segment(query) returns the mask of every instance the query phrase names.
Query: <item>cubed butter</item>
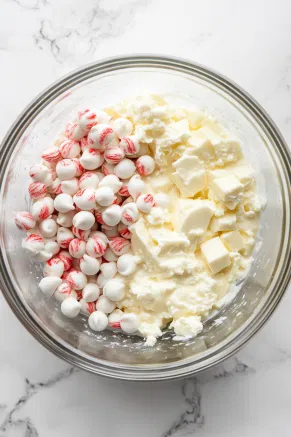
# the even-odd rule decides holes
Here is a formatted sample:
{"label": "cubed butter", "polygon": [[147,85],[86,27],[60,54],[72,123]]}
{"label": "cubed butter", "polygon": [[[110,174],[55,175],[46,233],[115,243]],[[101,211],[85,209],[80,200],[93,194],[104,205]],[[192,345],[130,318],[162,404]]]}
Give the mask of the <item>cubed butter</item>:
{"label": "cubed butter", "polygon": [[228,251],[225,246],[221,241],[220,237],[216,237],[207,241],[200,246],[203,255],[210,269],[214,274],[219,272],[230,265],[230,256]]}
{"label": "cubed butter", "polygon": [[204,167],[201,161],[195,156],[191,156],[185,155],[173,163],[173,166],[176,171],[172,175],[172,179],[174,183],[180,191],[182,197],[192,197],[206,187],[206,175]]}
{"label": "cubed butter", "polygon": [[211,187],[218,199],[227,205],[229,209],[234,209],[239,202],[242,194],[243,185],[239,181],[233,174],[229,174],[229,175],[215,179],[209,183]]}
{"label": "cubed butter", "polygon": [[174,222],[175,230],[179,232],[184,232],[190,240],[196,237],[203,235],[207,229],[209,225],[210,220],[214,213],[215,209],[215,204],[208,200],[202,200],[182,199],[176,206],[176,213],[174,217]]}
{"label": "cubed butter", "polygon": [[236,229],[236,215],[231,213],[228,213],[220,217],[216,217],[212,219],[211,223],[210,228],[212,232],[231,231]]}
{"label": "cubed butter", "polygon": [[232,252],[238,252],[242,249],[244,248],[244,241],[239,231],[231,231],[233,232],[228,232],[221,235],[221,239],[228,250]]}

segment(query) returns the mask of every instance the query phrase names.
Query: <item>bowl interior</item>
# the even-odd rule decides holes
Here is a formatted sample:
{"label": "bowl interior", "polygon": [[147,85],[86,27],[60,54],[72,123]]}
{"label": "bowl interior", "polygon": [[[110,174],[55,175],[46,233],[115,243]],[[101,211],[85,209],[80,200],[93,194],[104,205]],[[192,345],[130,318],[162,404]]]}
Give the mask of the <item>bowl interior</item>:
{"label": "bowl interior", "polygon": [[[238,342],[242,343],[250,336],[256,320],[264,318],[275,304],[279,292],[277,288],[288,257],[286,244],[289,234],[289,183],[284,161],[271,134],[255,111],[243,101],[242,96],[228,90],[225,82],[204,76],[199,69],[190,73],[173,68],[141,65],[132,67],[80,75],[47,92],[46,97],[37,99],[32,109],[25,112],[6,139],[7,149],[2,161],[2,213],[1,234],[3,287],[6,295],[20,318],[26,318],[28,328],[45,344],[64,357],[93,371],[124,377],[135,372],[142,376],[148,372],[175,373],[175,368],[186,368],[190,362],[192,371],[198,370],[225,356]],[[165,332],[154,348],[144,348],[142,339],[106,331],[98,335],[87,328],[86,317],[80,316],[73,320],[66,319],[60,312],[59,303],[52,299],[46,299],[38,289],[37,284],[41,276],[41,264],[33,264],[21,249],[22,233],[17,230],[11,218],[15,210],[25,210],[29,208],[29,199],[27,192],[29,167],[40,159],[41,151],[50,145],[57,134],[63,130],[66,123],[80,107],[90,107],[101,108],[129,97],[149,93],[163,94],[173,104],[204,110],[219,120],[236,137],[241,139],[246,158],[256,170],[259,194],[267,198],[267,205],[261,217],[260,228],[252,266],[238,293],[217,313],[212,315],[205,323],[204,331],[196,338],[185,342],[173,342],[171,332]]]}

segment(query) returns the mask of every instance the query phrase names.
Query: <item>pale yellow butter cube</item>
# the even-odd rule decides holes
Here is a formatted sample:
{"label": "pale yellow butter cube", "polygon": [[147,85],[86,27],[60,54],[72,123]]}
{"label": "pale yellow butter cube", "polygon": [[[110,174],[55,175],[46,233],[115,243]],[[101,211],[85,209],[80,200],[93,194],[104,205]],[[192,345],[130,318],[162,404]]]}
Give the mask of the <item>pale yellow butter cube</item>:
{"label": "pale yellow butter cube", "polygon": [[200,246],[203,255],[212,273],[217,273],[230,265],[230,256],[228,251],[225,246],[221,241],[220,237],[216,237],[207,241]]}
{"label": "pale yellow butter cube", "polygon": [[212,232],[231,231],[235,230],[236,228],[236,215],[231,213],[224,215],[220,217],[217,217],[212,219],[210,228]]}
{"label": "pale yellow butter cube", "polygon": [[228,232],[221,235],[221,239],[229,251],[234,252],[238,252],[242,249],[244,248],[244,241],[239,231],[231,231],[233,232]]}

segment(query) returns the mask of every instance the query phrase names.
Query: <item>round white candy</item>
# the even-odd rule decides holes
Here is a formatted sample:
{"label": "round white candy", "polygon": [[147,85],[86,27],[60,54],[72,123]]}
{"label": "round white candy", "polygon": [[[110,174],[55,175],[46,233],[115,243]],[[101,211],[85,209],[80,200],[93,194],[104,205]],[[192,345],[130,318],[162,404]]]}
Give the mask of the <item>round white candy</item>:
{"label": "round white candy", "polygon": [[62,193],[61,184],[62,181],[58,178],[56,178],[48,188],[48,192],[52,194],[60,194]]}
{"label": "round white candy", "polygon": [[123,299],[125,295],[125,286],[124,282],[119,278],[117,277],[112,279],[107,282],[106,283],[103,288],[103,295],[109,298],[112,302],[117,302]]}
{"label": "round white candy", "polygon": [[91,148],[101,150],[99,149],[103,149],[114,139],[115,135],[113,129],[107,124],[100,124],[93,126],[88,135],[88,143]]}
{"label": "round white candy", "polygon": [[71,256],[78,259],[82,257],[85,253],[86,247],[86,243],[85,241],[78,238],[75,238],[70,242],[69,247],[69,252]]}
{"label": "round white candy", "polygon": [[43,152],[41,156],[43,160],[49,163],[54,163],[58,162],[61,158],[62,157],[59,149],[55,146],[54,146],[47,149]]}
{"label": "round white candy", "polygon": [[113,302],[107,297],[103,295],[101,295],[97,301],[96,306],[96,310],[101,311],[106,314],[108,314],[112,312],[116,307],[116,304]]}
{"label": "round white candy", "polygon": [[100,263],[98,260],[98,259],[88,256],[90,255],[84,254],[80,262],[80,268],[83,273],[87,275],[94,275],[99,272],[100,267]]}
{"label": "round white candy", "polygon": [[73,224],[73,219],[76,213],[76,211],[70,211],[66,213],[59,213],[56,221],[57,221],[58,224],[63,227],[71,227]]}
{"label": "round white candy", "polygon": [[111,147],[105,151],[104,156],[105,159],[107,163],[112,164],[116,164],[118,163],[124,158],[125,154],[123,150],[119,147],[117,146],[115,147]]}
{"label": "round white candy", "polygon": [[97,310],[98,311],[95,311],[90,315],[88,319],[88,323],[91,329],[98,332],[105,330],[108,324],[108,319],[106,315],[102,312]]}
{"label": "round white candy", "polygon": [[87,241],[89,237],[89,235],[91,231],[91,229],[87,230],[82,230],[74,226],[73,225],[72,230],[73,234],[78,238],[82,240],[86,240]]}
{"label": "round white candy", "polygon": [[128,226],[134,223],[138,220],[139,216],[139,212],[136,204],[134,203],[128,203],[122,206],[122,211],[121,222],[126,225]]}
{"label": "round white candy", "polygon": [[117,261],[118,258],[110,248],[107,248],[104,254],[103,253],[103,257],[106,261],[111,262]]}
{"label": "round white candy", "polygon": [[114,200],[114,194],[111,188],[105,186],[98,188],[95,192],[95,198],[98,204],[102,206],[108,206],[112,204]]}
{"label": "round white candy", "polygon": [[57,242],[61,248],[67,249],[69,247],[70,241],[74,238],[74,234],[67,228],[61,227],[58,229],[57,236]]}
{"label": "round white candy", "polygon": [[41,290],[46,296],[51,297],[54,293],[57,288],[62,282],[62,280],[58,277],[49,276],[44,278],[43,278],[38,285]]}
{"label": "round white candy", "polygon": [[66,280],[75,290],[80,290],[84,288],[87,283],[87,278],[85,274],[80,271],[79,271],[74,270],[70,272],[67,277]]}
{"label": "round white candy", "polygon": [[96,189],[98,186],[100,179],[100,178],[97,173],[89,171],[87,172],[85,172],[81,177],[79,181],[79,185],[80,189],[87,188],[91,188]]}
{"label": "round white candy", "polygon": [[119,257],[117,261],[117,268],[119,273],[123,276],[128,276],[132,274],[136,271],[136,263],[135,258],[133,255],[129,254],[124,254]]}
{"label": "round white candy", "polygon": [[61,189],[62,193],[68,194],[68,195],[72,196],[76,194],[78,192],[79,188],[79,182],[77,178],[73,178],[71,179],[66,181],[62,181],[61,184]]}
{"label": "round white candy", "polygon": [[95,217],[94,216],[91,212],[87,211],[79,211],[73,218],[73,225],[77,228],[85,231],[90,229],[93,225],[95,221]]}
{"label": "round white candy", "polygon": [[114,174],[114,165],[112,164],[110,164],[106,162],[104,162],[102,166],[102,173],[106,176],[113,174]]}
{"label": "round white candy", "polygon": [[111,188],[114,194],[118,192],[122,186],[123,184],[118,178],[116,175],[112,174],[106,176],[100,181],[99,185],[99,189],[101,187],[107,187]]}
{"label": "round white candy", "polygon": [[105,112],[106,111],[99,110],[94,112],[96,113],[96,121],[100,124],[108,124],[110,122],[111,118],[112,117]]}
{"label": "round white candy", "polygon": [[94,170],[98,168],[103,164],[104,160],[104,155],[102,154],[97,150],[92,149],[89,149],[85,150],[80,159],[80,162],[84,169],[89,170]]}
{"label": "round white candy", "polygon": [[125,118],[117,118],[113,123],[113,128],[116,134],[120,139],[124,137],[128,136],[132,133],[133,127],[131,121]]}
{"label": "round white candy", "polygon": [[139,324],[139,320],[138,316],[132,313],[128,313],[130,314],[124,314],[120,321],[120,326],[121,328],[125,333],[132,334],[138,330]]}
{"label": "round white candy", "polygon": [[119,223],[118,227],[118,231],[120,235],[124,238],[129,239],[131,239],[132,234],[131,233],[129,229],[128,230],[128,226],[122,223]]}
{"label": "round white candy", "polygon": [[55,220],[51,218],[49,218],[44,220],[39,224],[39,228],[43,237],[48,238],[54,237],[56,235],[58,228],[58,226]]}
{"label": "round white candy", "polygon": [[120,321],[124,314],[120,309],[115,309],[108,317],[108,323],[109,327],[113,329],[120,329]]}
{"label": "round white candy", "polygon": [[89,256],[94,257],[94,258],[103,256],[106,250],[107,244],[103,239],[97,236],[94,236],[89,238],[86,244],[86,251]]}
{"label": "round white candy", "polygon": [[53,239],[51,240],[47,240],[45,241],[45,245],[44,250],[49,253],[53,256],[57,254],[60,250],[60,247],[58,243]]}
{"label": "round white candy", "polygon": [[31,166],[29,170],[29,176],[34,180],[40,182],[45,182],[49,174],[49,169],[45,166],[41,164],[36,164],[32,166]]}
{"label": "round white candy", "polygon": [[100,290],[97,284],[91,283],[87,283],[83,289],[82,292],[82,296],[85,302],[93,302],[97,300],[100,294]]}
{"label": "round white candy", "polygon": [[117,237],[115,237],[110,240],[109,245],[112,251],[118,256],[120,256],[128,252],[130,248],[130,241],[127,239],[126,239],[119,236]]}
{"label": "round white candy", "polygon": [[74,158],[78,157],[81,151],[81,149],[78,141],[68,139],[66,140],[65,140],[60,144],[59,149],[61,153],[63,158]]}
{"label": "round white candy", "polygon": [[60,161],[59,161],[57,165],[56,166],[56,171],[57,175],[60,180],[69,180],[73,178],[77,175],[77,171],[75,162],[71,159],[64,159]]}
{"label": "round white candy", "polygon": [[127,158],[126,158],[122,160],[115,166],[114,171],[115,175],[121,179],[127,179],[132,177],[136,169],[135,165],[133,161]]}
{"label": "round white candy", "polygon": [[141,179],[139,175],[134,175],[129,181],[127,185],[128,191],[129,193],[133,198],[135,200],[144,192],[145,188],[145,184]]}
{"label": "round white candy", "polygon": [[97,237],[104,241],[104,242],[107,246],[109,240],[108,239],[106,235],[102,232],[98,231],[92,231],[90,234],[90,238],[94,238]]}
{"label": "round white candy", "polygon": [[155,204],[155,202],[153,196],[150,194],[144,194],[140,196],[139,196],[136,201],[136,205],[139,210],[144,213],[149,213],[152,209]]}
{"label": "round white candy", "polygon": [[45,277],[46,276],[60,277],[63,275],[64,271],[64,264],[60,258],[56,257],[45,262],[43,272]]}
{"label": "round white candy", "polygon": [[108,278],[107,280],[101,272],[98,276],[98,277],[96,281],[97,285],[101,288],[105,287],[104,286],[108,280]]}
{"label": "round white candy", "polygon": [[87,302],[83,299],[82,299],[79,301],[81,306],[81,313],[88,316],[93,313],[96,309],[95,302]]}
{"label": "round white candy", "polygon": [[154,159],[150,156],[149,155],[146,155],[139,157],[136,162],[136,168],[139,174],[143,176],[147,176],[151,174],[154,171],[155,167],[155,163]]}
{"label": "round white candy", "polygon": [[64,265],[64,269],[65,271],[69,270],[72,266],[72,257],[68,251],[63,250],[59,252],[58,257],[59,258],[60,258]]}
{"label": "round white candy", "polygon": [[35,262],[45,262],[51,259],[53,255],[50,253],[43,250],[36,255],[32,256],[32,260]]}
{"label": "round white candy", "polygon": [[64,193],[62,194],[57,195],[54,201],[54,208],[58,211],[62,213],[66,213],[75,209],[73,198],[69,195]]}
{"label": "round white candy", "polygon": [[95,195],[95,190],[90,188],[86,188],[78,191],[75,195],[73,199],[78,208],[79,208],[83,211],[87,211],[92,209],[95,208],[96,204]]}
{"label": "round white candy", "polygon": [[108,262],[106,263],[102,263],[100,267],[100,270],[103,275],[105,279],[113,279],[114,277],[117,273],[117,267],[116,262]]}
{"label": "round white candy", "polygon": [[168,195],[163,193],[159,193],[155,195],[155,202],[156,206],[158,206],[165,209],[168,209],[170,204],[170,199]]}
{"label": "round white candy", "polygon": [[140,145],[138,139],[135,135],[131,135],[133,136],[128,136],[121,139],[120,144],[121,149],[123,150],[127,157],[128,156],[132,156],[136,155],[139,151],[140,149]]}
{"label": "round white candy", "polygon": [[81,128],[78,123],[69,122],[66,126],[65,131],[65,135],[69,138],[73,140],[77,140],[78,141],[86,135],[86,130]]}
{"label": "round white candy", "polygon": [[31,233],[22,241],[22,248],[24,248],[30,255],[34,256],[44,250],[45,244],[44,246],[44,241],[41,235],[37,234]]}
{"label": "round white candy", "polygon": [[81,304],[73,297],[69,297],[62,302],[61,307],[61,311],[65,316],[69,318],[73,318],[77,316],[80,312],[81,308]]}
{"label": "round white candy", "polygon": [[105,237],[111,238],[119,235],[118,231],[117,226],[113,226],[103,225],[101,227],[102,232],[107,236]]}
{"label": "round white candy", "polygon": [[54,201],[50,197],[46,197],[44,198],[39,200],[34,203],[31,208],[31,213],[34,219],[38,221],[41,221],[47,218],[54,213]]}
{"label": "round white candy", "polygon": [[104,223],[110,226],[114,226],[118,224],[120,222],[122,214],[122,211],[120,206],[115,204],[108,207],[103,211],[102,216]]}

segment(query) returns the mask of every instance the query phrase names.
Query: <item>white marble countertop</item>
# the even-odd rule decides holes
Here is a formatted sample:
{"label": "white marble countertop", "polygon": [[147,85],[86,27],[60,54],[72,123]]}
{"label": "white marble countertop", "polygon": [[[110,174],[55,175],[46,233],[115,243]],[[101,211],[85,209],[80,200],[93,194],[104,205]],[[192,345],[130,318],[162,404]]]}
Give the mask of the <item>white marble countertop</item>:
{"label": "white marble countertop", "polygon": [[[223,436],[290,437],[291,429],[290,409],[291,405],[291,320],[290,316],[291,294],[290,289],[272,319],[237,356],[208,372],[190,380],[156,384],[136,384],[107,380],[72,368],[46,351],[19,323],[0,295],[0,437],[103,436],[119,436],[160,437],[194,435],[206,437]],[[0,63],[1,69],[0,98],[2,106],[0,121],[0,139],[20,111],[45,87],[65,73],[82,64],[113,55],[138,52],[169,54],[188,58],[216,69],[242,86],[262,104],[278,125],[287,140],[291,140],[291,51],[290,0],[219,0],[105,0],[0,0]]]}

